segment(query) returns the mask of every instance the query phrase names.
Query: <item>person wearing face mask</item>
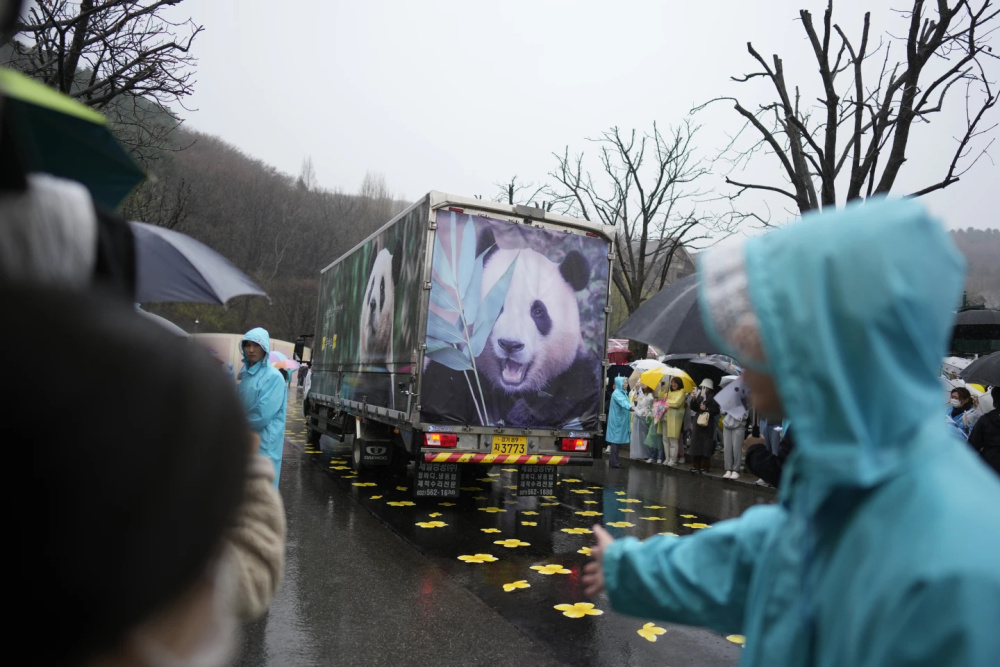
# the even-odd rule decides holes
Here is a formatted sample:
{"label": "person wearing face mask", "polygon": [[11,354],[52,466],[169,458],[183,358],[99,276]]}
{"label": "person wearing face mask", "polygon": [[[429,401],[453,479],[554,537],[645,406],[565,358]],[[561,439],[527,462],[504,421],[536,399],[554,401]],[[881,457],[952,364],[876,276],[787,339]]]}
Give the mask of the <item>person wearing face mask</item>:
{"label": "person wearing face mask", "polygon": [[967,441],[972,430],[981,415],[968,389],[964,387],[956,387],[951,392],[947,416],[948,422]]}
{"label": "person wearing face mask", "polygon": [[[38,401],[31,388],[8,397],[7,408],[18,418],[4,420],[0,439],[20,454],[19,471],[30,481],[18,494],[13,592],[7,594],[17,608],[7,626],[13,637],[37,637],[39,619],[58,629],[58,637],[32,642],[21,662],[43,665],[146,667],[226,665],[232,653],[239,614],[249,618],[260,611],[260,601],[274,592],[271,583],[257,589],[257,603],[238,591],[259,554],[247,553],[257,542],[249,533],[260,531],[261,525],[251,526],[266,499],[247,499],[248,472],[253,470],[251,434],[235,390],[215,362],[189,342],[138,316],[132,306],[92,293],[28,286],[0,287],[0,309],[19,326],[0,326],[0,345],[9,350],[45,349],[45,355],[13,354],[7,366],[18,378],[57,378],[64,399],[57,404],[62,433],[37,427],[52,420],[52,401]],[[283,518],[276,517],[275,541],[283,542]],[[265,461],[262,484],[270,490],[271,465]]]}
{"label": "person wearing face mask", "polygon": [[784,466],[777,504],[750,507],[743,515],[682,536],[613,539],[601,526],[595,526],[594,561],[585,566],[583,581],[588,596],[606,591],[612,610],[648,619],[702,626],[747,637],[740,663],[743,667],[819,665],[993,667],[1000,655],[1000,566],[1000,511],[1000,481],[969,447],[951,447],[948,426],[940,417],[939,365],[951,335],[952,316],[964,283],[964,261],[945,229],[913,199],[856,204],[841,212],[815,213],[737,248],[722,248],[702,254],[699,263],[699,298],[706,331],[726,353],[740,360],[757,410],[772,420],[789,419],[797,441]]}

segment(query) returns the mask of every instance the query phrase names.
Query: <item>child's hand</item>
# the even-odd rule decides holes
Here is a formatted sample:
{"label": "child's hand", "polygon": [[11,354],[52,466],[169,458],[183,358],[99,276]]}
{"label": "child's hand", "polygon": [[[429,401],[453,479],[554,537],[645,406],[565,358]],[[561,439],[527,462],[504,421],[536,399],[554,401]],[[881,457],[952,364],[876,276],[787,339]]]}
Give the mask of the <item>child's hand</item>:
{"label": "child's hand", "polygon": [[591,549],[591,555],[594,560],[585,566],[582,580],[585,587],[585,594],[591,597],[596,595],[604,590],[603,561],[603,556],[608,546],[614,542],[614,538],[601,525],[593,525],[593,531],[597,541],[597,546]]}

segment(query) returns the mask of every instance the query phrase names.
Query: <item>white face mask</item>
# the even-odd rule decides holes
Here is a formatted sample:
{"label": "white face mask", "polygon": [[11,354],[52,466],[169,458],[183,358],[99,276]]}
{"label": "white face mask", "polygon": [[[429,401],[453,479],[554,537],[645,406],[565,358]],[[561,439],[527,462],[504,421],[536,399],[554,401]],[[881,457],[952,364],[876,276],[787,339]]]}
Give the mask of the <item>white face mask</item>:
{"label": "white face mask", "polygon": [[238,624],[232,612],[233,597],[235,585],[235,573],[227,561],[217,568],[214,578],[213,617],[208,625],[203,638],[192,654],[185,656],[178,656],[158,642],[146,639],[141,639],[136,643],[146,667],[220,667],[230,664],[235,653]]}
{"label": "white face mask", "polygon": [[953,408],[957,408],[961,406],[961,403],[959,399],[952,398],[949,402],[950,404]]}

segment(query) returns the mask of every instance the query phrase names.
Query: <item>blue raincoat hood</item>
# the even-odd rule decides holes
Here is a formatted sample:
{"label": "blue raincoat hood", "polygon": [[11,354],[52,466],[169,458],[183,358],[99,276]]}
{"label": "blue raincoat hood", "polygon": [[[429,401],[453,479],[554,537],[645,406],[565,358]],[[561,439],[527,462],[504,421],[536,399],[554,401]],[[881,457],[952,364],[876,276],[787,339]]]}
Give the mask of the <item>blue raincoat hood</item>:
{"label": "blue raincoat hood", "polygon": [[250,341],[256,343],[261,346],[264,351],[264,357],[261,362],[267,363],[270,352],[270,338],[268,332],[259,326],[248,331],[244,336],[241,342],[241,354],[244,366],[248,369],[252,368],[249,360],[242,349],[242,341]]}
{"label": "blue raincoat hood", "polygon": [[624,377],[619,376],[614,378],[615,389],[617,390],[624,391],[623,384],[624,386]]}
{"label": "blue raincoat hood", "polygon": [[759,323],[761,341],[788,420],[795,424],[797,453],[790,467],[808,478],[812,498],[819,501],[821,486],[868,487],[893,474],[904,460],[920,454],[912,446],[917,432],[927,428],[946,433],[940,414],[939,371],[964,281],[965,262],[940,224],[915,201],[886,201],[853,206],[835,216],[815,215],[746,244],[745,257],[749,295]]}

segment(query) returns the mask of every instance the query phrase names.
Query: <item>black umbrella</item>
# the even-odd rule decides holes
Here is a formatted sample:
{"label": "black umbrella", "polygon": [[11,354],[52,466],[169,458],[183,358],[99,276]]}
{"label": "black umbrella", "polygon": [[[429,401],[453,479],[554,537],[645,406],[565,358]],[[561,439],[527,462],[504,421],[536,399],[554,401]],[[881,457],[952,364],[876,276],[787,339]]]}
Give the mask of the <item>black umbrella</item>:
{"label": "black umbrella", "polygon": [[691,275],[677,281],[663,289],[639,307],[615,332],[614,338],[627,338],[651,345],[666,353],[721,353],[705,332],[698,303],[697,275]]}
{"label": "black umbrella", "polygon": [[965,381],[971,383],[976,383],[991,386],[1000,386],[1000,351],[978,359],[974,361],[968,366],[960,372],[959,376]]}
{"label": "black umbrella", "polygon": [[987,325],[1000,326],[1000,311],[981,308],[974,308],[957,313],[955,320],[955,326],[974,326]]}
{"label": "black umbrella", "polygon": [[141,303],[154,302],[214,303],[224,305],[233,297],[244,295],[268,296],[262,289],[224,257],[204,244],[182,233],[140,222],[130,222],[135,239],[136,261],[136,301]]}

